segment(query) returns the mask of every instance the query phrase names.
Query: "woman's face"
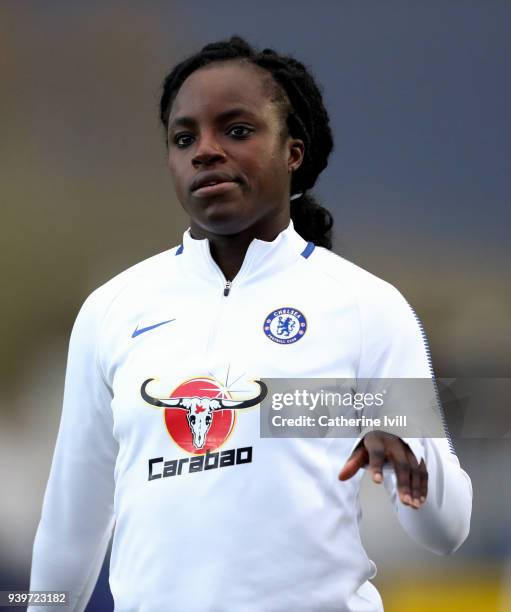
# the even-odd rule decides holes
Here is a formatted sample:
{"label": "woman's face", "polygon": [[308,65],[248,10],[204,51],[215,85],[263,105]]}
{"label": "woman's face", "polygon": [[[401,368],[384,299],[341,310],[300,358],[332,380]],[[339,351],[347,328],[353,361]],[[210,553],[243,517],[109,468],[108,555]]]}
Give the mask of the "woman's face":
{"label": "woman's face", "polygon": [[[282,127],[278,109],[265,92],[263,85],[266,72],[256,67],[227,62],[208,66],[197,70],[184,81],[172,105],[169,118],[168,147],[168,164],[173,180],[177,197],[190,217],[193,236],[197,238],[240,233],[250,228],[260,237],[275,235],[288,225],[291,171],[297,169],[303,158],[303,141],[282,134]],[[219,181],[233,178],[218,186],[193,190],[193,182],[203,179]],[[205,174],[212,172],[224,173],[224,177]]]}

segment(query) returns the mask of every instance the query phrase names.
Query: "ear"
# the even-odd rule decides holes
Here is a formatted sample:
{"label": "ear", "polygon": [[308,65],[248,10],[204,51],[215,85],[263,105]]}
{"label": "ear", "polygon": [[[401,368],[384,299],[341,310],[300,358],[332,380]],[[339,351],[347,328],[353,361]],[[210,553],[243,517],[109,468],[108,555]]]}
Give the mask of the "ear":
{"label": "ear", "polygon": [[305,148],[304,142],[300,139],[290,138],[288,142],[288,168],[290,172],[296,171],[300,166],[303,161]]}

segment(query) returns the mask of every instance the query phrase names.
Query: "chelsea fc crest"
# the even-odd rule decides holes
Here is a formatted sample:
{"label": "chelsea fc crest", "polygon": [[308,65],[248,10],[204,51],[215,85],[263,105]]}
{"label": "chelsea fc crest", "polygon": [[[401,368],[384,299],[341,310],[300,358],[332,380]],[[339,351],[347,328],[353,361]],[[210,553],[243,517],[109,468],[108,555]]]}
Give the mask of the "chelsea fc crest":
{"label": "chelsea fc crest", "polygon": [[291,344],[297,342],[305,333],[307,329],[307,323],[303,314],[299,311],[293,308],[284,307],[270,312],[265,319],[263,328],[264,332],[270,340],[279,344]]}

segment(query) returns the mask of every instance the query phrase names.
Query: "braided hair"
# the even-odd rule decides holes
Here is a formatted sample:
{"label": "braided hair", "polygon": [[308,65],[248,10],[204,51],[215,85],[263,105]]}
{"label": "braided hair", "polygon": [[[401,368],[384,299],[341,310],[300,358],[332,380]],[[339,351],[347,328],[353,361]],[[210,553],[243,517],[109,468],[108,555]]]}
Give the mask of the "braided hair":
{"label": "braided hair", "polygon": [[206,45],[197,53],[179,63],[164,79],[160,104],[160,119],[167,135],[171,107],[180,87],[188,76],[196,70],[211,63],[235,60],[259,66],[269,73],[265,83],[265,90],[281,112],[283,123],[291,137],[303,140],[305,146],[304,157],[300,166],[292,175],[291,186],[291,218],[297,232],[306,240],[327,248],[332,249],[331,229],[333,224],[332,215],[308,192],[314,185],[319,175],[327,165],[329,156],[333,148],[333,143],[328,114],[323,103],[322,95],[312,76],[303,64],[292,57],[278,54],[272,49],[266,48],[259,52],[253,49],[245,40],[238,36],[233,36],[227,41],[220,41]]}

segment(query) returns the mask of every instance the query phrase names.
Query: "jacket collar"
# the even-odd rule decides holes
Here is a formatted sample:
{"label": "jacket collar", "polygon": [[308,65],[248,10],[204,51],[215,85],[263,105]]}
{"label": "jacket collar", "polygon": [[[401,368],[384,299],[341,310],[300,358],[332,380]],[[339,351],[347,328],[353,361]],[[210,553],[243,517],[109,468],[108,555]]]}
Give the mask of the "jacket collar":
{"label": "jacket collar", "polygon": [[[313,243],[308,243],[296,232],[292,220],[287,227],[272,241],[253,239],[248,248],[241,268],[232,283],[237,285],[250,279],[270,274],[287,266],[301,257],[308,257],[314,248]],[[221,270],[211,256],[209,239],[193,239],[188,228],[183,235],[183,241],[174,254],[180,258],[180,264],[186,268],[187,272],[195,276],[199,276],[204,280],[225,285],[226,280]]]}

